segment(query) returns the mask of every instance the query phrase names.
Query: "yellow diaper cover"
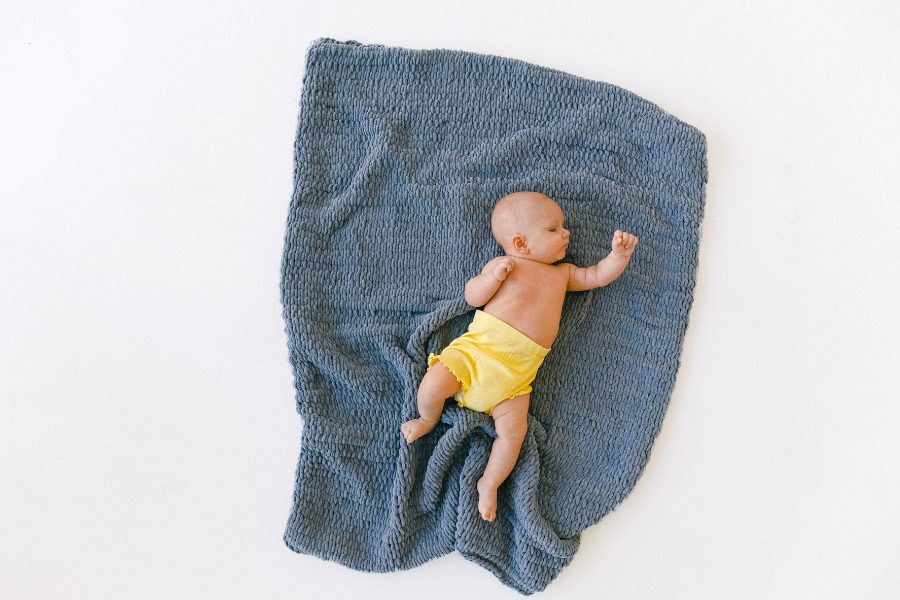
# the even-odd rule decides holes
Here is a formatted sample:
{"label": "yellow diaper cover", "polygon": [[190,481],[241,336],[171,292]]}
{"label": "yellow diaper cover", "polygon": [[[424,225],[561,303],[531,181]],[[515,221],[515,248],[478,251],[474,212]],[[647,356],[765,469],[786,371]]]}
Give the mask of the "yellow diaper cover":
{"label": "yellow diaper cover", "polygon": [[551,349],[540,345],[510,325],[493,315],[476,309],[473,320],[464,334],[456,338],[438,355],[430,353],[428,359],[429,369],[438,359],[450,370],[461,384],[461,389],[455,396],[458,405],[490,415],[493,408],[503,400],[530,392],[539,367]]}

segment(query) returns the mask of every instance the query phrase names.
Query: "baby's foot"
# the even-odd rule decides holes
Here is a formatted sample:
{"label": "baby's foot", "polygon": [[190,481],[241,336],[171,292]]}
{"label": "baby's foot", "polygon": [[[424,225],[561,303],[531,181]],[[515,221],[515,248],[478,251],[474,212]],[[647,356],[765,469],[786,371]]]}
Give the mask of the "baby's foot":
{"label": "baby's foot", "polygon": [[478,509],[483,519],[487,521],[494,521],[496,516],[496,501],[497,487],[493,487],[482,477],[476,482],[476,487],[479,493]]}
{"label": "baby's foot", "polygon": [[430,423],[420,418],[416,418],[408,421],[401,425],[401,432],[408,443],[410,443],[434,429],[437,423]]}

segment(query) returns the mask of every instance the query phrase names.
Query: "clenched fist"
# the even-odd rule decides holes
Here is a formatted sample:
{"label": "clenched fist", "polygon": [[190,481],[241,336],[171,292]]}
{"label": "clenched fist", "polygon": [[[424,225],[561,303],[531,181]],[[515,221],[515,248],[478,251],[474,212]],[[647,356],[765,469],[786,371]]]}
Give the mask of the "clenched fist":
{"label": "clenched fist", "polygon": [[515,263],[512,259],[504,257],[499,260],[497,265],[492,272],[494,278],[501,282],[505,280],[509,273],[513,270]]}
{"label": "clenched fist", "polygon": [[632,254],[639,240],[637,236],[620,230],[616,230],[613,235],[612,244],[612,252],[619,256],[628,257]]}

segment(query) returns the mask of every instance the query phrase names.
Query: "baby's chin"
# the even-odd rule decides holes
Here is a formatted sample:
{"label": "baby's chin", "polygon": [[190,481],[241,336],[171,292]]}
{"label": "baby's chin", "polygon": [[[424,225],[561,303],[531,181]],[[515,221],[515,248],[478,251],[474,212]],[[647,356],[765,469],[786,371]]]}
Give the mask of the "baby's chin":
{"label": "baby's chin", "polygon": [[505,255],[516,258],[527,258],[533,261],[549,265],[555,264],[565,259],[567,256],[565,252],[562,253],[562,255],[551,255],[540,257],[522,257],[518,255],[505,252]]}
{"label": "baby's chin", "polygon": [[549,255],[542,258],[538,261],[547,264],[554,264],[560,262],[566,258],[566,253],[564,252],[553,255]]}

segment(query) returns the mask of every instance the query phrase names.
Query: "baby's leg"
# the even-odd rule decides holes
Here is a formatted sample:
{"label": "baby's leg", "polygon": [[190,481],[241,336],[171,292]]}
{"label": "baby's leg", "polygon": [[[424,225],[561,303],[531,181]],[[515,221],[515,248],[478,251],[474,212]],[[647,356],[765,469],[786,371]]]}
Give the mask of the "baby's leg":
{"label": "baby's leg", "polygon": [[476,486],[479,493],[478,509],[483,519],[493,521],[496,515],[496,499],[497,489],[506,479],[514,468],[527,430],[527,419],[530,394],[524,394],[503,401],[494,407],[492,415],[497,433],[484,474],[477,482]]}
{"label": "baby's leg", "polygon": [[401,431],[409,444],[434,429],[440,417],[446,399],[455,394],[462,386],[448,368],[438,360],[428,369],[421,382],[417,392],[417,406],[420,417],[405,422],[401,426]]}

